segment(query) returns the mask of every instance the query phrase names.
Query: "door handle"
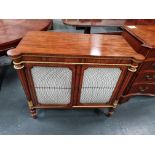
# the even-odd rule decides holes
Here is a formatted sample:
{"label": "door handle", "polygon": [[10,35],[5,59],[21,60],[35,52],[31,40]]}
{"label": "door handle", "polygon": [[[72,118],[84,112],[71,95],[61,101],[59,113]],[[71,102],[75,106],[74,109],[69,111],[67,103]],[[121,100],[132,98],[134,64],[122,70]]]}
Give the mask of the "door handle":
{"label": "door handle", "polygon": [[149,89],[149,87],[144,87],[140,86],[139,89],[142,93],[143,92]]}
{"label": "door handle", "polygon": [[155,79],[155,75],[151,76],[152,75],[147,75],[144,77],[148,80],[150,80]]}

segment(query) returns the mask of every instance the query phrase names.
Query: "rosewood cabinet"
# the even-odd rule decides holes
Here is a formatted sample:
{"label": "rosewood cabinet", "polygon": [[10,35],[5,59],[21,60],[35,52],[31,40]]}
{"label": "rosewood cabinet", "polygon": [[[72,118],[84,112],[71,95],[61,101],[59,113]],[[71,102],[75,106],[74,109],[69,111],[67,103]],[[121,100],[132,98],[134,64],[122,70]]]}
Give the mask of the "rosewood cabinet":
{"label": "rosewood cabinet", "polygon": [[155,96],[155,25],[146,25],[148,26],[141,25],[138,25],[134,26],[126,26],[124,27],[124,31],[122,35],[135,50],[138,53],[142,54],[145,58],[145,59],[141,65],[139,67],[137,72],[132,79],[131,83],[127,88],[122,97],[125,100],[132,96],[138,95],[142,95]]}
{"label": "rosewood cabinet", "polygon": [[144,60],[143,56],[135,52],[129,45],[122,36],[110,35],[98,35],[94,34],[92,35],[68,33],[50,32],[30,32],[25,36],[16,49],[8,51],[8,55],[12,57],[14,66],[17,71],[27,97],[29,108],[34,119],[37,116],[36,109],[41,108],[108,108],[109,112],[108,115],[111,115],[116,107],[121,97],[131,80],[137,69],[139,64]]}

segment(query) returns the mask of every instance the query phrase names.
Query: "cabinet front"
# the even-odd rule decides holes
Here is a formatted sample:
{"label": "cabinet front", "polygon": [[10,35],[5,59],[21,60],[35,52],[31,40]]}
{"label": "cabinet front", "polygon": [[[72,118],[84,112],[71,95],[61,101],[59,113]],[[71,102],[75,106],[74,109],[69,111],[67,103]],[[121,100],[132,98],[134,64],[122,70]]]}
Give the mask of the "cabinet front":
{"label": "cabinet front", "polygon": [[89,67],[82,67],[82,74],[80,82],[80,88],[81,86],[79,93],[79,99],[78,104],[81,105],[97,105],[112,104],[113,100],[114,101],[116,94],[118,91],[118,87],[122,86],[120,85],[122,81],[123,76],[122,72],[124,71],[120,68],[118,66],[117,68],[111,67],[93,67],[95,66],[91,67],[91,66]]}
{"label": "cabinet front", "polygon": [[27,71],[28,77],[31,82],[29,84],[30,90],[32,90],[32,96],[34,103],[41,105],[45,105],[44,106],[48,105],[68,106],[72,104],[73,95],[73,91],[74,83],[73,83],[75,75],[75,67],[73,66],[52,66],[38,65],[34,65],[30,67],[28,67]]}
{"label": "cabinet front", "polygon": [[35,64],[27,64],[26,69],[26,73],[28,81],[29,88],[31,92],[31,97],[33,102],[35,106],[44,106],[44,108],[52,106],[50,108],[57,107],[68,107],[83,106],[81,107],[90,106],[112,106],[114,102],[117,98],[117,95],[123,85],[123,80],[125,77],[127,69],[126,67],[110,66],[88,66],[84,65],[79,67],[80,70],[79,73],[76,65],[51,65],[47,66],[46,64],[39,65]]}

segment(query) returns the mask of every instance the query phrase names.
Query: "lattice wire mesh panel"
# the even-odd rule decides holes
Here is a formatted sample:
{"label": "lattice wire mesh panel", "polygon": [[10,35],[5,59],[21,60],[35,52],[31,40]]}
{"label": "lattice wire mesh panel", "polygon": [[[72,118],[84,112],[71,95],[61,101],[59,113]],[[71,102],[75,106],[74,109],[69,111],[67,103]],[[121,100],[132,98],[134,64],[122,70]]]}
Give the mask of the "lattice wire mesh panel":
{"label": "lattice wire mesh panel", "polygon": [[72,72],[69,68],[57,67],[42,67],[36,66],[31,69],[32,78],[33,80],[37,98],[39,103],[46,104],[66,104],[70,103],[71,93],[72,76]]}
{"label": "lattice wire mesh panel", "polygon": [[80,103],[107,103],[110,99],[117,83],[121,73],[121,69],[117,68],[89,68],[84,71],[84,74],[82,86],[80,99]]}

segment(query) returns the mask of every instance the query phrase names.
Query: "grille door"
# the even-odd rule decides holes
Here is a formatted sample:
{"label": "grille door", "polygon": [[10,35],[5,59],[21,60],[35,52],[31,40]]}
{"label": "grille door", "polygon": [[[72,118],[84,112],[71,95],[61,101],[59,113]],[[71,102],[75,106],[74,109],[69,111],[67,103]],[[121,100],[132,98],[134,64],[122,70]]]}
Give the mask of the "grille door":
{"label": "grille door", "polygon": [[110,100],[112,96],[114,90],[121,74],[121,69],[117,68],[102,68],[90,67],[86,69],[85,68],[83,75],[83,79],[82,83],[80,99],[80,103],[84,104],[88,103],[93,104],[98,103],[96,104],[101,104],[108,103]]}
{"label": "grille door", "polygon": [[69,104],[71,101],[71,96],[72,78],[72,70],[66,67],[46,67],[34,66],[31,70],[32,77],[35,89],[37,99],[39,103],[44,104]]}

